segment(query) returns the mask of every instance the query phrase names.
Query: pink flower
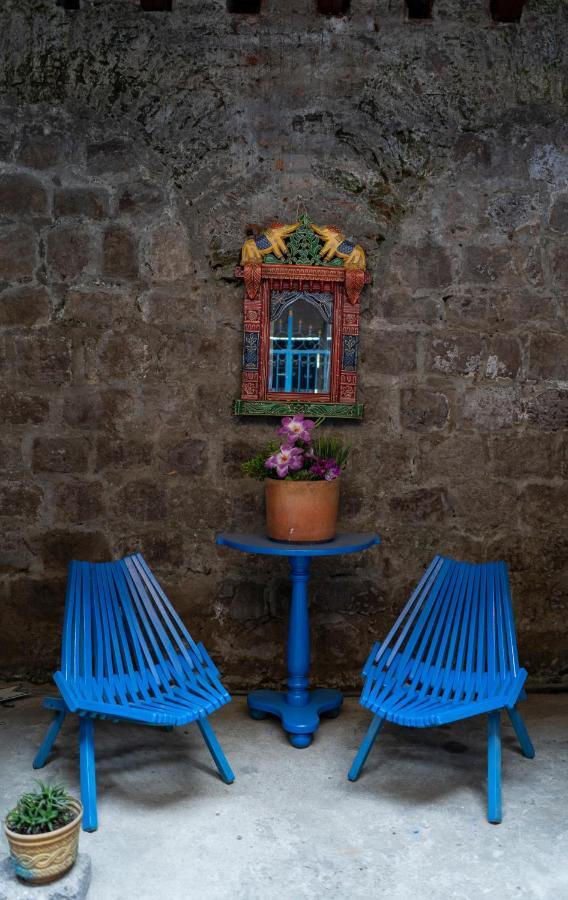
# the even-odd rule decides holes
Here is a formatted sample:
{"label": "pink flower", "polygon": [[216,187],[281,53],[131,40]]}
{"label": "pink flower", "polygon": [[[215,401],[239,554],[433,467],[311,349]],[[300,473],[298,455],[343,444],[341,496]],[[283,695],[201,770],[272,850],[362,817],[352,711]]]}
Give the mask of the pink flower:
{"label": "pink flower", "polygon": [[341,475],[341,469],[334,458],[328,459],[319,459],[315,461],[310,470],[311,473],[321,479],[329,481],[333,480]]}
{"label": "pink flower", "polygon": [[289,472],[295,471],[301,469],[304,461],[302,449],[288,445],[282,445],[279,451],[267,459],[265,463],[265,467],[271,469],[275,469],[279,478],[285,478]]}
{"label": "pink flower", "polygon": [[293,444],[300,440],[306,443],[311,443],[311,431],[315,426],[315,422],[309,419],[305,419],[303,415],[293,415],[295,416],[282,418],[281,423],[281,427],[277,433],[287,439],[288,443]]}

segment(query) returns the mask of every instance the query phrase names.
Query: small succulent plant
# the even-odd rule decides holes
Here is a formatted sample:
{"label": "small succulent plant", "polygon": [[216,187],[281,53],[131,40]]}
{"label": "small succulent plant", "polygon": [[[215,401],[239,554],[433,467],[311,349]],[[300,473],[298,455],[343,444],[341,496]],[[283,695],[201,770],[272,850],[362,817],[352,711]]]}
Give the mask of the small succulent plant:
{"label": "small succulent plant", "polygon": [[23,794],[14,809],[9,812],[6,819],[7,826],[12,831],[20,834],[31,835],[50,832],[62,827],[72,821],[76,814],[69,805],[71,798],[65,789],[61,784],[48,785],[38,780],[38,790]]}

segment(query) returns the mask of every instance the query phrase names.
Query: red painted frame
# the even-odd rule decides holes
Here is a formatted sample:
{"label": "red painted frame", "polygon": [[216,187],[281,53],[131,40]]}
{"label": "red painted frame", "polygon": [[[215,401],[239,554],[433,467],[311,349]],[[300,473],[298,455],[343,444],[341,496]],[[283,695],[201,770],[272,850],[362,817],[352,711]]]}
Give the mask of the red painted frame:
{"label": "red painted frame", "polygon": [[[258,333],[258,364],[256,369],[243,368],[241,399],[247,401],[304,401],[312,403],[356,403],[357,371],[351,367],[343,368],[343,342],[346,335],[358,337],[360,302],[350,303],[345,288],[346,270],[342,267],[263,264],[261,268],[259,289],[254,298],[249,297],[245,289],[244,312],[245,343],[247,333]],[[324,394],[296,393],[277,393],[268,391],[270,312],[270,298],[272,290],[289,290],[293,289],[332,293],[333,297],[333,335],[329,393]],[[236,276],[244,278],[244,269],[239,267],[236,271]],[[365,283],[370,282],[370,276],[365,272]]]}

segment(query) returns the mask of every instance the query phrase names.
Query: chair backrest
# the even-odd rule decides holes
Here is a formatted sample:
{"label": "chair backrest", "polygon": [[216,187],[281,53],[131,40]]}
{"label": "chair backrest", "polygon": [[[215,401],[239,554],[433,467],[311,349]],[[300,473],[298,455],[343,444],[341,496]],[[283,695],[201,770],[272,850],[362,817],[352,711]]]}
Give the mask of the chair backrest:
{"label": "chair backrest", "polygon": [[[204,662],[200,649],[193,640],[140,554],[134,554],[118,561],[105,563],[71,562],[69,568],[63,633],[61,670],[65,678],[100,683],[104,679],[115,679],[118,684],[126,677],[135,677],[145,686],[152,682],[159,684],[169,682],[170,678],[187,670],[204,669]],[[137,674],[141,672],[148,673],[141,680]]]}
{"label": "chair backrest", "polygon": [[507,567],[503,561],[472,564],[437,556],[432,561],[385,640],[380,646],[372,662],[386,672],[397,656],[396,679],[411,683],[417,678],[450,694],[459,684],[472,683],[478,693],[483,685],[487,688],[519,672],[519,664]]}

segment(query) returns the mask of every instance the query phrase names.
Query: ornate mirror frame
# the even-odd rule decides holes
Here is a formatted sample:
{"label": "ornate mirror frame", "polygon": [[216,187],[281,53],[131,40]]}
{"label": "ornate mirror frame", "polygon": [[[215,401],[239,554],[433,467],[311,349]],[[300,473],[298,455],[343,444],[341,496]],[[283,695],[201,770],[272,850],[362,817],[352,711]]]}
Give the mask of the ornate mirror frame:
{"label": "ornate mirror frame", "polygon": [[[240,415],[268,415],[279,416],[300,413],[312,416],[358,419],[363,417],[363,406],[356,401],[359,322],[359,298],[364,285],[372,280],[366,271],[365,254],[361,247],[344,238],[337,228],[316,226],[306,214],[292,225],[274,224],[261,234],[247,240],[242,249],[241,266],[236,269],[236,276],[245,280],[242,387],[240,399],[234,401],[234,413]],[[275,304],[280,303],[279,312],[292,304],[294,294],[307,294],[307,302],[330,310],[331,350],[326,354],[326,391],[318,392],[271,389],[271,362],[271,311],[273,320]],[[296,373],[300,368],[300,351],[280,350],[282,354],[296,355]],[[273,298],[275,292],[284,292],[284,297]]]}

